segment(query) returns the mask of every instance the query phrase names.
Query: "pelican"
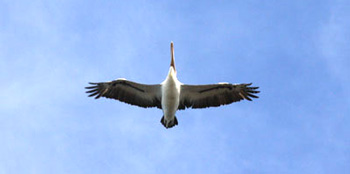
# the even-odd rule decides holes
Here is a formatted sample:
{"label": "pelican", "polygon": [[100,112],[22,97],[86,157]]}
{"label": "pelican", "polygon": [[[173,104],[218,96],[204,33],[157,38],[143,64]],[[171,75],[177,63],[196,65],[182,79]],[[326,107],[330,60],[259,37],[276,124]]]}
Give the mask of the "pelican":
{"label": "pelican", "polygon": [[160,121],[163,126],[168,129],[178,125],[178,121],[175,115],[178,110],[182,110],[188,108],[199,108],[216,107],[229,104],[243,100],[253,101],[251,98],[258,98],[255,94],[261,92],[256,90],[259,87],[251,87],[251,83],[233,84],[227,83],[223,83],[203,85],[189,85],[181,83],[177,78],[177,72],[175,67],[174,48],[172,41],[170,45],[171,55],[171,62],[167,77],[165,79],[161,84],[153,84],[151,85],[138,83],[121,78],[110,82],[89,83],[91,86],[86,87],[87,93],[91,93],[89,97],[95,96],[95,99],[102,97],[119,100],[119,101],[145,108],[156,107],[163,110],[163,116]]}

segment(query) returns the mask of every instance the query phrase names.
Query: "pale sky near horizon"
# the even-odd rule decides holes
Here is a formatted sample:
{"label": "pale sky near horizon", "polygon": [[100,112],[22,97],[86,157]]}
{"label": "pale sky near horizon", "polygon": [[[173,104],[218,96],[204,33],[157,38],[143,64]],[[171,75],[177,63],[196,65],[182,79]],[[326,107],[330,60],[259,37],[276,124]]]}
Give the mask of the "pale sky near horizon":
{"label": "pale sky near horizon", "polygon": [[[0,0],[0,9],[0,99],[0,174],[113,173],[273,173],[293,174],[298,173],[350,173],[350,19],[350,0],[315,0],[255,1],[251,0],[193,1],[144,1],[140,0],[130,1],[50,0],[19,1]],[[148,84],[162,83],[167,74],[170,61],[170,41],[174,41],[176,65],[179,81],[190,84],[206,84],[222,82],[239,83],[250,83],[261,88],[260,98],[252,102],[244,101],[217,108],[201,109],[190,109],[177,112],[179,125],[171,129],[165,129],[160,122],[162,111],[154,108],[146,109],[103,98],[98,100],[88,98],[84,88],[90,82],[102,82],[122,78]]]}

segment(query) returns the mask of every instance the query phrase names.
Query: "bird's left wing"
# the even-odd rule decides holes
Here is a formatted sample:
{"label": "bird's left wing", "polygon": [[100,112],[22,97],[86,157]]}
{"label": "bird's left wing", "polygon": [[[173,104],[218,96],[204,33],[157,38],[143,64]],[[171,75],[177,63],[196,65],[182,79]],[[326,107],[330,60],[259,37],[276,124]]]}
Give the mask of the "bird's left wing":
{"label": "bird's left wing", "polygon": [[88,89],[87,93],[91,93],[89,97],[95,96],[95,100],[101,97],[104,97],[118,100],[129,104],[147,108],[148,107],[157,107],[161,109],[161,87],[159,84],[155,85],[150,85],[142,84],[130,81],[123,79],[119,79],[110,82],[90,83],[89,84],[93,85],[85,88]]}
{"label": "bird's left wing", "polygon": [[220,84],[200,85],[181,85],[180,100],[178,109],[193,108],[217,107],[221,105],[225,105],[245,99],[251,101],[251,98],[257,98],[259,97],[253,94],[261,91],[257,91],[258,87],[250,87],[251,83],[247,84],[240,84],[218,83]]}

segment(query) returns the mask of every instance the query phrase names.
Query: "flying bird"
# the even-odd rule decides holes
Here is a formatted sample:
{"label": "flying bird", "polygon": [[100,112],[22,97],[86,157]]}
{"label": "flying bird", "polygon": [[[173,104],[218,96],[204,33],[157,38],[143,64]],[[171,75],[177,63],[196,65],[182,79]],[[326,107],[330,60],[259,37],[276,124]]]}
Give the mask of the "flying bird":
{"label": "flying bird", "polygon": [[110,82],[89,83],[91,86],[86,87],[88,93],[92,93],[88,96],[97,98],[104,97],[114,99],[133,105],[146,108],[152,107],[156,107],[163,110],[163,116],[160,121],[165,128],[171,128],[176,125],[178,125],[178,121],[175,115],[176,111],[188,108],[199,108],[216,107],[229,104],[243,100],[253,101],[251,98],[258,98],[255,94],[261,91],[257,91],[258,87],[251,87],[251,83],[233,84],[227,83],[223,83],[203,85],[189,85],[181,83],[177,78],[177,72],[175,66],[174,51],[173,42],[171,42],[171,61],[168,74],[165,80],[160,84],[153,84],[151,85],[138,83],[121,78]]}

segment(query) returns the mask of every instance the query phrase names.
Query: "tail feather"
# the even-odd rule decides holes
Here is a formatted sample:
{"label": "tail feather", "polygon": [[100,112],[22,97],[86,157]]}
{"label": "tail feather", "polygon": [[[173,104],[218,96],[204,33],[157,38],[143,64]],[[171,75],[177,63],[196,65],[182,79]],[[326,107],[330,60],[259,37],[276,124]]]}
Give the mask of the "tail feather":
{"label": "tail feather", "polygon": [[160,121],[163,126],[168,129],[169,128],[171,128],[175,126],[176,125],[178,125],[178,121],[175,115],[173,120],[166,120],[164,117],[164,115],[161,119],[161,121]]}

